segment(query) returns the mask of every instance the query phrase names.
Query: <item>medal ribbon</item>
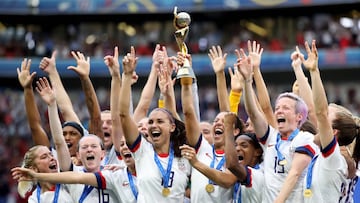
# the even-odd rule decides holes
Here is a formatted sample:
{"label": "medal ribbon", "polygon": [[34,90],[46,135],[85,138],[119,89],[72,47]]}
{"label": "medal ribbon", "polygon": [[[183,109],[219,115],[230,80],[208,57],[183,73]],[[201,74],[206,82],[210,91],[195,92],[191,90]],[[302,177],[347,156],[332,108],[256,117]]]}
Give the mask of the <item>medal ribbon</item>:
{"label": "medal ribbon", "polygon": [[109,153],[111,152],[106,152],[104,163],[104,165],[107,165],[109,161]]}
{"label": "medal ribbon", "polygon": [[134,196],[135,196],[136,201],[137,200],[138,192],[136,187],[134,183],[133,177],[130,171],[127,169],[127,174],[129,181],[130,187]]}
{"label": "medal ribbon", "polygon": [[[55,188],[55,192],[54,196],[53,203],[57,203],[58,201],[60,188],[60,184],[56,184]],[[37,197],[38,203],[40,203],[41,188],[39,184],[37,184]]]}
{"label": "medal ribbon", "polygon": [[[217,170],[220,170],[223,165],[224,165],[225,161],[225,156],[222,156],[221,160],[219,162],[216,167]],[[214,168],[216,157],[214,145],[212,146],[213,150],[213,157],[212,161],[210,165],[210,168]],[[214,182],[213,181],[209,179],[209,184],[214,184]]]}
{"label": "medal ribbon", "polygon": [[[280,145],[282,144],[281,136],[279,132],[277,135],[277,136],[275,148],[277,152],[278,160],[279,161],[285,160],[284,156],[281,153],[279,149],[280,149]],[[288,139],[288,141],[292,141],[297,135],[299,133],[299,129],[295,129],[290,135]]]}
{"label": "medal ribbon", "polygon": [[312,181],[312,177],[313,167],[317,158],[318,158],[318,155],[316,155],[311,161],[308,167],[308,170],[306,176],[306,189],[310,189]]}
{"label": "medal ribbon", "polygon": [[154,158],[155,162],[159,169],[162,175],[163,183],[164,188],[168,188],[168,184],[169,182],[170,176],[172,165],[172,164],[174,157],[174,150],[172,144],[170,144],[170,150],[168,163],[167,168],[165,173],[165,171],[161,164],[157,154],[154,150]]}
{"label": "medal ribbon", "polygon": [[234,203],[241,203],[241,186],[239,182],[236,182],[234,186],[234,193],[233,195]]}
{"label": "medal ribbon", "polygon": [[79,200],[79,203],[82,203],[84,200],[93,189],[94,188],[93,186],[85,185],[84,184],[84,189]]}

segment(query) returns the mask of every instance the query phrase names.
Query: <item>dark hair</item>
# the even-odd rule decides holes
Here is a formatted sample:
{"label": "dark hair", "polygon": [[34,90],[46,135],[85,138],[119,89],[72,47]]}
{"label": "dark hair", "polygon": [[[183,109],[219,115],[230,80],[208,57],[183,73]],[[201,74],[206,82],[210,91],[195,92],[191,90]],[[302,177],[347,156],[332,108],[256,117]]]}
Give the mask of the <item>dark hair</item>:
{"label": "dark hair", "polygon": [[337,112],[335,118],[332,122],[332,129],[336,129],[340,132],[337,135],[337,140],[339,144],[339,146],[344,146],[348,145],[353,142],[354,139],[358,136],[359,132],[358,127],[355,122],[353,118],[349,115],[343,112]]}
{"label": "dark hair", "polygon": [[243,120],[238,117],[240,116],[236,116],[237,120],[236,118],[235,127],[235,129],[239,129],[240,130],[239,134],[243,134],[245,131],[245,124]]}
{"label": "dark hair", "polygon": [[170,142],[171,142],[173,146],[174,152],[175,157],[181,157],[181,151],[179,147],[187,143],[185,126],[183,122],[175,118],[171,112],[164,108],[157,108],[152,111],[161,111],[167,114],[169,119],[171,123],[175,124],[176,128],[175,129],[171,134],[170,138]]}
{"label": "dark hair", "polygon": [[307,120],[301,125],[300,130],[309,132],[315,135],[316,133],[317,135],[317,130],[314,124],[309,121],[311,120]]}
{"label": "dark hair", "polygon": [[83,127],[79,124],[75,122],[71,121],[66,121],[68,122],[64,122],[62,125],[62,129],[63,128],[67,126],[70,126],[76,129],[81,135],[82,136],[84,136],[84,131]]}

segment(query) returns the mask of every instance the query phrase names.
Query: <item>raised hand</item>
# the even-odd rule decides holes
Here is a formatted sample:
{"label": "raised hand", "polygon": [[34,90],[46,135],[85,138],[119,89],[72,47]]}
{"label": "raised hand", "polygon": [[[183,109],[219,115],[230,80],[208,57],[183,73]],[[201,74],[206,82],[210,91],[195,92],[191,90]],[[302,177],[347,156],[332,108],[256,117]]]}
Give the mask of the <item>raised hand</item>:
{"label": "raised hand", "polygon": [[44,101],[45,102],[49,105],[55,102],[55,96],[54,92],[50,86],[50,85],[46,77],[42,77],[44,78],[40,78],[36,83],[36,89],[39,94]]}
{"label": "raised hand", "polygon": [[120,76],[120,68],[119,57],[118,48],[117,45],[114,49],[114,55],[108,55],[104,57],[104,62],[107,67],[108,67],[110,74],[112,77],[116,76]]}
{"label": "raised hand", "polygon": [[311,50],[308,43],[309,42],[305,42],[305,48],[307,53],[308,59],[307,57],[306,61],[304,57],[302,58],[301,59],[306,69],[310,70],[308,71],[314,70],[318,68],[318,52],[316,46],[316,41],[314,40],[312,41]]}
{"label": "raised hand", "polygon": [[34,170],[26,168],[16,167],[11,169],[11,173],[14,180],[21,181],[35,181],[36,179],[34,177],[36,173]]}
{"label": "raised hand", "polygon": [[139,77],[135,71],[134,71],[132,75],[132,78],[131,85],[135,84],[138,80]]}
{"label": "raised hand", "polygon": [[304,56],[299,49],[298,46],[296,46],[296,50],[291,54],[291,58],[292,62],[291,64],[293,68],[297,68],[301,67],[302,61],[301,59],[305,57]]}
{"label": "raised hand", "polygon": [[158,84],[160,91],[162,94],[163,95],[168,95],[168,91],[172,86],[171,75],[168,74],[168,68],[166,67],[162,64],[159,65],[158,74]]}
{"label": "raised hand", "polygon": [[227,53],[223,54],[220,46],[212,46],[212,47],[209,51],[208,55],[211,61],[212,65],[213,68],[215,73],[220,73],[218,72],[224,71],[226,63],[226,61]]}
{"label": "raised hand", "polygon": [[228,68],[228,69],[231,80],[231,90],[237,92],[241,92],[243,88],[244,79],[242,75],[240,73],[237,67],[234,67],[234,73],[231,67]]}
{"label": "raised hand", "polygon": [[[165,46],[163,47],[162,48],[164,62],[164,66],[166,69],[169,76],[170,74],[170,79],[171,77],[171,76],[174,71],[177,72],[178,66],[178,64],[173,61],[175,61],[178,59],[175,56],[169,57]],[[191,58],[189,54],[186,56],[185,56],[189,61],[191,66]]]}
{"label": "raised hand", "polygon": [[179,147],[181,151],[181,155],[185,158],[188,159],[191,165],[192,165],[199,161],[198,160],[196,157],[196,152],[194,148],[189,146],[190,145],[183,144],[185,145],[183,145]]}
{"label": "raised hand", "polygon": [[17,68],[18,79],[20,83],[23,88],[30,88],[32,85],[32,83],[36,75],[36,72],[34,72],[30,74],[31,59],[28,59],[24,58],[21,64],[21,69]]}
{"label": "raised hand", "polygon": [[235,68],[236,66],[243,77],[245,81],[251,80],[253,76],[253,67],[252,63],[251,58],[246,56],[245,51],[244,53],[243,49],[240,49],[240,51],[236,50],[235,49],[236,54],[238,57],[237,63],[235,64]]}
{"label": "raised hand", "polygon": [[43,70],[45,73],[50,74],[51,74],[57,71],[56,68],[56,61],[57,51],[54,51],[52,54],[51,58],[45,57],[42,59],[39,66],[41,70]]}
{"label": "raised hand", "polygon": [[125,75],[131,74],[132,76],[137,64],[138,57],[136,57],[135,53],[135,49],[132,45],[131,47],[131,52],[124,56],[123,61],[122,59],[123,67],[123,71]]}
{"label": "raised hand", "polygon": [[72,56],[73,56],[77,63],[77,66],[70,66],[66,69],[71,70],[72,70],[76,72],[80,77],[84,78],[89,76],[90,72],[90,57],[87,57],[85,58],[84,54],[78,51],[77,52],[73,51],[71,51]]}
{"label": "raised hand", "polygon": [[261,56],[263,52],[263,48],[260,48],[260,43],[259,45],[256,41],[250,42],[252,41],[248,40],[248,49],[249,55],[247,55],[251,58],[254,68],[259,68],[260,66],[261,60]]}

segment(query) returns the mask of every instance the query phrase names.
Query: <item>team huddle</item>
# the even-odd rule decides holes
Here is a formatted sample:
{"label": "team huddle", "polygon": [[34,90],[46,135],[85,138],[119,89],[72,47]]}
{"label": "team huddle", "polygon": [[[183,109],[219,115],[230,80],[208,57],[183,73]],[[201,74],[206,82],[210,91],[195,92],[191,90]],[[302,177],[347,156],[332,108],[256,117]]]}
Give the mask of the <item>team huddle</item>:
{"label": "team huddle", "polygon": [[[119,61],[119,50],[115,46],[113,55],[104,56],[104,62],[111,76],[110,99],[110,109],[101,111],[90,77],[90,58],[79,52],[71,51],[77,66],[68,66],[69,70],[76,72],[80,79],[90,117],[89,126],[85,128],[76,114],[56,68],[56,50],[50,58],[44,57],[38,67],[48,75],[36,81],[36,91],[48,108],[50,141],[41,122],[32,85],[36,72],[30,73],[31,59],[24,59],[17,70],[19,81],[24,90],[26,112],[33,139],[35,145],[26,152],[21,167],[12,168],[12,177],[18,181],[18,193],[32,203],[49,202],[149,203],[153,202],[170,203],[208,202],[225,203],[278,203],[282,202],[337,203],[353,203],[353,191],[358,178],[356,174],[360,157],[360,120],[344,107],[327,101],[318,66],[318,53],[315,41],[310,44],[305,43],[306,58],[297,46],[290,57],[296,78],[291,92],[280,93],[273,108],[260,68],[263,49],[256,41],[248,41],[247,51],[235,49],[237,59],[229,70],[231,85],[229,93],[225,73],[227,53],[223,53],[220,46],[213,46],[208,53],[216,78],[219,112],[211,123],[200,119],[197,78],[180,78],[176,84],[171,76],[188,61],[192,61],[191,55],[179,52],[176,56],[168,56],[166,47],[157,45],[153,53],[150,72],[136,107],[133,106],[131,86],[137,81],[136,68],[138,60],[134,47]],[[243,121],[237,114],[242,100],[249,119]],[[158,108],[150,109],[152,99],[158,99]],[[181,98],[175,98],[177,85],[181,90]],[[177,112],[176,102],[181,99],[181,113]],[[310,73],[310,84],[304,73],[303,67]],[[160,92],[160,98],[154,98],[157,86]]]}

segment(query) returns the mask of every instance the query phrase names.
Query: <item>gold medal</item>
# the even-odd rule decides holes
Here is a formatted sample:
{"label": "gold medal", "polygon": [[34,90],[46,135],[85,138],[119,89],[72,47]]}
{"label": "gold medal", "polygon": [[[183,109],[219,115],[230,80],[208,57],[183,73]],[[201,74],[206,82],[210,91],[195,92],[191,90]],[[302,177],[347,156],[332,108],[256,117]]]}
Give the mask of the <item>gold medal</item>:
{"label": "gold medal", "polygon": [[162,193],[163,196],[166,197],[170,194],[170,189],[168,188],[163,188]]}
{"label": "gold medal", "polygon": [[212,184],[207,184],[205,188],[208,193],[210,193],[214,192],[214,185]]}
{"label": "gold medal", "polygon": [[310,189],[306,189],[304,192],[304,197],[308,198],[312,196],[312,191]]}
{"label": "gold medal", "polygon": [[284,158],[283,160],[279,161],[279,165],[283,166],[287,164],[287,162]]}

